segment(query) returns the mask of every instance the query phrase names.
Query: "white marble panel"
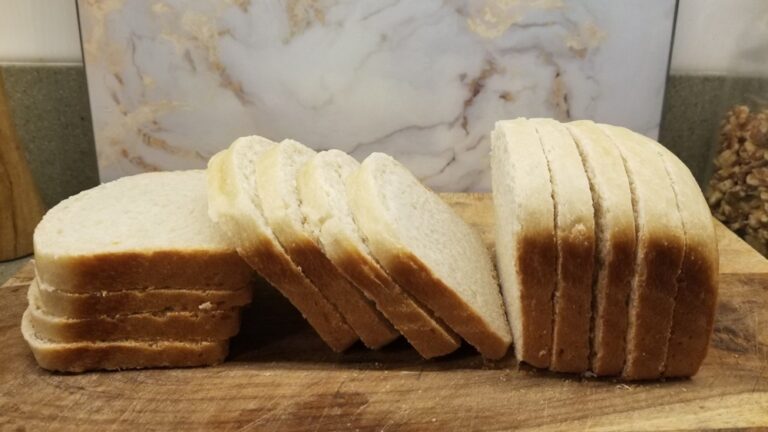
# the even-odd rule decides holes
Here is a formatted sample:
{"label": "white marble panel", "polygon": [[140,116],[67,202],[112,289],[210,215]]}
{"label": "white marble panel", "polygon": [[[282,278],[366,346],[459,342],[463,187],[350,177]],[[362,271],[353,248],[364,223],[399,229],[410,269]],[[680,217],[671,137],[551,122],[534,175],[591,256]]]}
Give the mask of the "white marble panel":
{"label": "white marble panel", "polygon": [[361,159],[375,150],[394,154],[428,184],[440,190],[485,190],[489,187],[488,136],[495,120],[520,116],[544,116],[565,119],[589,118],[624,125],[653,136],[658,132],[674,11],[674,0],[417,0],[164,0],[157,1],[79,0],[84,48],[101,176],[105,180],[146,170],[203,167],[208,157],[241,135],[258,134],[277,140],[291,137],[317,149],[340,148]]}

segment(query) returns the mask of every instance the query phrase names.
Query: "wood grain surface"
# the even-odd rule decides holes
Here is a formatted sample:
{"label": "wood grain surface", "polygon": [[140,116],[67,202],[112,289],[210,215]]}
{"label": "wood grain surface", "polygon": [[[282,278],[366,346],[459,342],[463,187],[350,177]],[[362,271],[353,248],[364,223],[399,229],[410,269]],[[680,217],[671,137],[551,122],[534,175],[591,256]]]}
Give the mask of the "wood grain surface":
{"label": "wood grain surface", "polygon": [[42,202],[19,142],[14,125],[12,114],[5,92],[5,84],[0,70],[0,261],[8,260],[30,254],[32,250],[32,235],[35,227],[42,217],[44,210]]}
{"label": "wood grain surface", "polygon": [[[446,358],[425,362],[401,340],[377,353],[356,345],[346,354],[333,354],[274,290],[262,290],[247,313],[241,334],[233,343],[230,358],[225,364],[212,368],[134,371],[72,375],[51,374],[38,368],[20,335],[19,322],[26,303],[24,294],[34,273],[30,264],[0,290],[0,362],[0,429],[15,430],[393,430],[494,430],[527,429],[575,430],[742,429],[768,427],[768,262],[718,223],[722,269],[719,307],[712,347],[699,375],[691,379],[640,384],[556,374],[517,365],[512,357],[493,363],[484,362],[469,346]],[[471,223],[479,228],[490,247],[493,227],[489,195],[452,194],[444,197]]]}

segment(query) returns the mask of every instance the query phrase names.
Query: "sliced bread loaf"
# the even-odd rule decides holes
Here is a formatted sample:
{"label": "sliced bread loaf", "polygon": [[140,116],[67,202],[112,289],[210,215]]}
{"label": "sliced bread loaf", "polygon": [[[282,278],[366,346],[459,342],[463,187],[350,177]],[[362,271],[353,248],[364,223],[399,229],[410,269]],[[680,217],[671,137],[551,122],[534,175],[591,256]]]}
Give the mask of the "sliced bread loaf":
{"label": "sliced bread loaf", "polygon": [[39,305],[50,314],[70,318],[92,318],[104,315],[109,315],[164,312],[201,312],[225,310],[249,305],[253,296],[251,287],[230,291],[207,291],[176,289],[109,291],[86,294],[63,292],[40,284],[34,279],[30,289],[37,289]]}
{"label": "sliced bread loaf", "polygon": [[333,351],[343,351],[357,340],[357,336],[337,310],[306,277],[285,251],[265,219],[257,186],[256,165],[258,158],[276,144],[264,138],[253,136],[238,139],[226,150],[217,154],[208,163],[208,195],[209,217],[226,232],[242,257],[295,306]]}
{"label": "sliced bread loaf", "polygon": [[400,286],[429,308],[484,356],[491,359],[503,358],[508,349],[511,337],[492,263],[489,254],[478,233],[468,225],[439,197],[420,183],[407,169],[389,156],[373,152],[347,180],[347,190],[353,215],[374,256]]}
{"label": "sliced bread loaf", "polygon": [[679,276],[671,329],[664,371],[664,375],[670,377],[685,377],[695,375],[706,355],[713,328],[718,289],[718,268],[719,262],[716,238],[711,214],[707,203],[694,177],[682,161],[660,144],[643,136],[639,136],[640,141],[655,147],[662,158],[668,171],[677,200],[685,236],[685,251]]}
{"label": "sliced bread loaf", "polygon": [[557,248],[555,234],[555,218],[550,177],[547,161],[535,127],[528,119],[520,119],[497,122],[491,136],[492,153],[491,157],[492,183],[496,225],[496,255],[507,312],[514,337],[515,352],[517,359],[542,368],[550,367],[552,355],[553,318],[553,297],[556,289],[557,271]]}
{"label": "sliced bread loaf", "polygon": [[31,321],[38,335],[49,341],[66,342],[124,340],[224,340],[238,334],[240,322],[240,312],[238,308],[221,311],[201,312],[182,312],[146,313],[85,318],[69,318],[52,315],[41,307],[39,299],[39,291],[33,284],[28,291],[29,311]]}
{"label": "sliced bread loaf", "polygon": [[297,176],[301,167],[317,153],[296,141],[286,140],[266,151],[256,164],[255,175],[264,214],[268,223],[284,248],[304,273],[324,295],[341,313],[366,346],[377,349],[397,338],[399,334],[368,298],[344,276],[342,272],[327,258],[319,244],[319,240],[309,225],[305,224],[300,207],[300,201],[297,185]]}
{"label": "sliced bread loaf", "polygon": [[178,288],[204,290],[238,290],[244,288],[252,277],[252,271],[238,255],[224,235],[206,217],[205,171],[188,171],[147,173],[123,178],[83,192],[63,201],[48,212],[35,230],[34,243],[37,273],[40,281],[61,291],[83,293],[140,289]]}
{"label": "sliced bread loaf", "polygon": [[458,348],[461,343],[460,338],[428,309],[399,287],[373,257],[355,222],[349,205],[345,184],[347,177],[359,167],[359,163],[349,155],[338,150],[330,150],[319,153],[304,164],[297,178],[302,214],[311,233],[319,242],[324,252],[338,268],[368,296],[375,301],[378,308],[425,359],[448,354]]}
{"label": "sliced bread loaf", "polygon": [[187,342],[179,341],[139,341],[131,340],[104,342],[86,342],[64,343],[50,341],[38,335],[32,323],[31,312],[29,308],[24,314],[21,324],[22,335],[30,347],[39,366],[49,370],[78,373],[90,370],[114,370],[159,367],[188,367],[212,365],[223,362],[228,352],[228,340]]}
{"label": "sliced bread loaf", "polygon": [[631,191],[621,155],[608,136],[592,121],[575,121],[566,125],[576,143],[589,179],[595,216],[597,252],[596,275],[594,286],[591,341],[591,370],[599,376],[621,374],[624,365],[628,312],[628,301],[635,260],[635,227]]}
{"label": "sliced bread loaf", "polygon": [[532,119],[547,161],[551,181],[554,206],[557,252],[557,277],[556,290],[553,300],[553,328],[551,370],[563,372],[587,372],[590,367],[590,332],[591,328],[593,271],[595,258],[595,235],[594,212],[589,182],[577,148],[567,129],[560,123],[551,119]]}
{"label": "sliced bread loaf", "polygon": [[680,273],[685,241],[684,232],[675,194],[663,161],[654,147],[641,140],[637,134],[624,128],[600,124],[601,128],[611,139],[621,153],[629,180],[635,216],[637,254],[629,304],[626,362],[622,374],[626,379],[653,379],[661,376],[666,358],[677,291],[677,278]]}

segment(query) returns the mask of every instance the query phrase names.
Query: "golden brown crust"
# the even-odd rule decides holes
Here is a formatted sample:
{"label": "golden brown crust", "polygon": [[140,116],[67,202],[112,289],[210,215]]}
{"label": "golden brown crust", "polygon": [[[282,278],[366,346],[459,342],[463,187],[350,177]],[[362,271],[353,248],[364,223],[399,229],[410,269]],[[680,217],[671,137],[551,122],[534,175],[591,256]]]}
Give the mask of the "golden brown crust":
{"label": "golden brown crust", "polygon": [[378,349],[391,342],[400,335],[369,299],[355,286],[351,284],[333,263],[326,257],[324,253],[313,241],[297,241],[295,244],[285,245],[288,252],[304,273],[326,297],[331,300],[360,338],[367,347],[373,349]]}
{"label": "golden brown crust", "polygon": [[70,292],[89,293],[103,291],[119,291],[135,289],[180,288],[186,289],[231,291],[244,288],[253,277],[253,270],[233,251],[212,252],[208,251],[158,251],[153,253],[125,252],[63,258],[55,258],[42,255],[36,256],[36,269],[40,281],[61,291]]}
{"label": "golden brown crust", "polygon": [[395,283],[377,264],[371,262],[372,258],[362,255],[352,248],[344,248],[343,252],[335,262],[352,281],[371,298],[375,300],[379,308],[403,335],[422,357],[427,359],[448,354],[456,350],[461,344],[461,339],[424,306],[419,304],[399,287]]}
{"label": "golden brown crust", "polygon": [[626,339],[628,320],[628,302],[634,270],[635,254],[635,237],[634,232],[623,231],[612,233],[609,240],[611,253],[607,261],[603,265],[604,274],[603,279],[598,281],[596,304],[597,310],[593,313],[598,314],[595,319],[593,346],[598,347],[592,360],[592,372],[599,376],[618,375],[622,372],[625,360]]}
{"label": "golden brown crust", "polygon": [[519,361],[523,361],[535,367],[546,368],[550,366],[553,330],[553,296],[556,284],[557,272],[557,256],[556,241],[552,232],[546,234],[530,232],[521,234],[518,238],[517,268],[521,279],[521,288],[520,292],[523,315],[524,346],[519,347],[517,351],[520,355]]}
{"label": "golden brown crust", "polygon": [[239,330],[240,318],[239,309],[203,313],[173,312],[165,314],[141,314],[79,319],[65,319],[48,315],[38,309],[32,309],[30,315],[32,325],[39,336],[44,339],[57,342],[107,341],[122,340],[174,340],[178,341],[203,340],[224,340],[236,335]]}
{"label": "golden brown crust", "polygon": [[681,273],[678,279],[678,288],[664,374],[669,377],[685,377],[695,375],[705,358],[713,329],[718,287],[717,255],[713,244],[687,244]]}
{"label": "golden brown crust", "polygon": [[639,240],[638,250],[646,250],[641,258],[644,262],[638,263],[636,279],[636,295],[630,306],[634,305],[635,315],[630,314],[627,344],[631,345],[622,375],[625,379],[636,380],[660,378],[667,353],[667,345],[671,326],[677,288],[675,280],[679,272],[685,244],[676,237],[658,235]]}
{"label": "golden brown crust", "polygon": [[590,366],[590,334],[592,299],[592,272],[594,265],[594,232],[578,232],[572,229],[569,235],[561,238],[558,247],[560,255],[558,263],[561,281],[566,285],[561,287],[556,298],[558,303],[566,306],[552,305],[558,312],[556,319],[568,324],[553,326],[553,354],[550,369],[561,372],[586,372]]}
{"label": "golden brown crust", "polygon": [[387,262],[382,262],[396,282],[402,286],[409,287],[411,294],[424,303],[429,302],[432,310],[484,356],[489,359],[500,359],[505,355],[509,347],[509,341],[502,338],[486,325],[457,294],[442,282],[431,270],[413,254],[404,250],[381,257]]}
{"label": "golden brown crust", "polygon": [[[38,290],[40,306],[53,315],[71,318],[90,318],[106,315],[131,314],[151,312],[187,311],[196,312],[216,311],[245,306],[251,302],[253,290],[250,286],[243,289],[232,291],[163,290],[134,290],[84,294],[63,292],[54,289],[42,288]],[[38,282],[33,281],[33,285]]]}
{"label": "golden brown crust", "polygon": [[188,367],[212,365],[223,362],[228,352],[228,341],[186,342],[173,341],[151,342],[121,341],[93,343],[92,342],[58,343],[41,340],[34,332],[31,325],[28,310],[22,320],[22,334],[29,345],[39,366],[45,369],[56,371],[78,373],[90,370],[110,370],[165,367]]}
{"label": "golden brown crust", "polygon": [[277,249],[271,241],[257,241],[239,252],[247,262],[290,301],[299,311],[331,349],[337,352],[342,352],[351,346],[358,338],[354,331],[346,324],[337,311],[322,295],[317,289],[301,272],[284,252]]}

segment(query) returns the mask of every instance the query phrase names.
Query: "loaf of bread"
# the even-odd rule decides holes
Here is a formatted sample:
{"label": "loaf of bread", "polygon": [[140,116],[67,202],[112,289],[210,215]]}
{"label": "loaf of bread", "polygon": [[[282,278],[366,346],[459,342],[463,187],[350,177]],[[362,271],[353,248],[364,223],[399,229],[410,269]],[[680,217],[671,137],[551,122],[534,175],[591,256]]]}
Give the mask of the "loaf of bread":
{"label": "loaf of bread", "polygon": [[589,372],[599,375],[618,375],[628,380],[655,379],[664,376],[690,376],[695,374],[704,359],[712,330],[717,294],[717,250],[711,217],[705,201],[692,175],[680,160],[656,142],[624,128],[584,121],[562,125],[546,119],[499,121],[492,135],[492,178],[497,222],[496,251],[504,296],[515,340],[517,360],[556,371]]}

